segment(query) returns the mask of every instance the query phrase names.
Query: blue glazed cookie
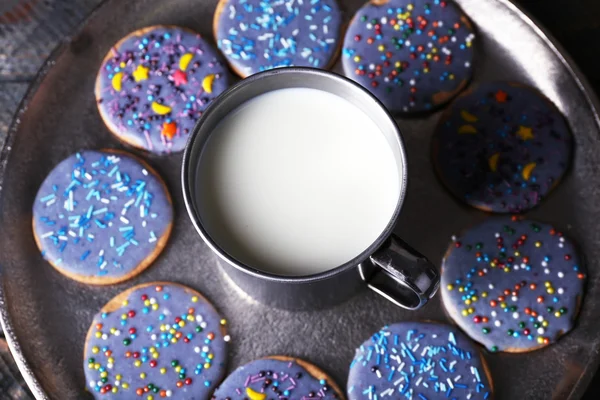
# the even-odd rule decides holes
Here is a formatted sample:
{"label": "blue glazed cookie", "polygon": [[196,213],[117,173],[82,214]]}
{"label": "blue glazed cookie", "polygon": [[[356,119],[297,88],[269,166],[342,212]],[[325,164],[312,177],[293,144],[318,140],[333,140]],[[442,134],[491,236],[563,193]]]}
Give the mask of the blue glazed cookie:
{"label": "blue glazed cookie", "polygon": [[342,16],[336,0],[296,0],[274,1],[248,0],[220,0],[214,16],[214,32],[219,49],[223,52],[235,72],[243,78],[255,73],[273,68],[294,66],[326,69],[333,65],[341,43]]}
{"label": "blue glazed cookie", "polygon": [[164,248],[170,235],[173,221],[173,212],[171,198],[162,180],[148,165],[125,152],[107,151],[81,151],[65,159],[54,168],[42,183],[33,205],[33,229],[35,240],[45,259],[64,275],[81,282],[93,284],[110,284],[123,281],[138,274],[152,263]]}
{"label": "blue glazed cookie", "polygon": [[523,352],[534,350],[552,343],[572,329],[583,297],[586,275],[574,243],[550,225],[507,217],[494,217],[468,230],[459,237],[455,237],[443,261],[442,270],[442,298],[447,311],[457,324],[472,338],[492,351]]}
{"label": "blue glazed cookie", "polygon": [[433,163],[442,182],[455,196],[470,205],[485,211],[504,213],[518,213],[526,211],[540,203],[557,184],[570,166],[572,153],[573,139],[565,119],[552,103],[534,89],[518,84],[504,82],[484,83],[458,98],[442,117],[433,138]]}
{"label": "blue glazed cookie", "polygon": [[229,86],[229,75],[222,59],[209,43],[198,34],[183,28],[172,26],[153,26],[133,32],[114,45],[103,61],[96,80],[95,94],[100,114],[110,131],[121,140],[135,147],[159,154],[181,151],[185,147],[189,134],[209,103]]}
{"label": "blue glazed cookie", "polygon": [[384,327],[359,347],[351,364],[348,379],[348,400],[399,399],[430,400],[437,399],[478,400],[492,398],[492,382],[485,362],[472,342],[455,327],[431,322],[404,322]]}
{"label": "blue glazed cookie", "polygon": [[210,303],[194,290],[178,284],[163,282],[154,282],[136,286],[123,292],[107,303],[95,317],[87,335],[84,354],[84,367],[88,390],[98,399],[128,399],[137,398],[148,400],[163,398],[178,399],[209,399],[210,394],[223,378],[226,368],[228,336],[225,329],[226,321],[220,317]]}
{"label": "blue glazed cookie", "polygon": [[344,398],[343,394],[337,386],[325,373],[315,366],[305,361],[299,359],[281,356],[273,356],[256,360],[240,367],[230,374],[215,391],[212,397],[213,400],[247,399],[251,400],[284,399],[298,399],[321,398],[325,399]]}
{"label": "blue glazed cookie", "polygon": [[345,35],[342,53],[342,62],[345,75],[359,83],[370,91],[391,111],[397,113],[417,113],[431,110],[445,103],[465,88],[472,75],[474,52],[473,42],[475,37],[471,23],[457,5],[452,0],[390,0],[386,1],[372,1],[364,5],[353,18]]}

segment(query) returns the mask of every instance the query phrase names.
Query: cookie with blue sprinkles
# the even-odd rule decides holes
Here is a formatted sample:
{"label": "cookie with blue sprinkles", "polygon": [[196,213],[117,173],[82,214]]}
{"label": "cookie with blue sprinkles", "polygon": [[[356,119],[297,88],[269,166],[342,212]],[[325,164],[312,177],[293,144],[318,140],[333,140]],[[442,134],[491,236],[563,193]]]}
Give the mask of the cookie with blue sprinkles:
{"label": "cookie with blue sprinkles", "polygon": [[215,13],[213,27],[218,46],[235,72],[243,78],[256,73],[274,68],[294,66],[327,69],[334,64],[341,46],[342,14],[336,0],[282,0],[274,1],[252,0],[220,0]]}
{"label": "cookie with blue sprinkles", "polygon": [[211,400],[221,400],[244,399],[252,400],[285,399],[293,399],[304,400],[316,398],[321,399],[344,399],[343,393],[333,380],[329,378],[327,374],[309,362],[300,359],[283,356],[272,356],[253,361],[240,367],[230,374],[214,392]]}
{"label": "cookie with blue sprinkles", "polygon": [[182,285],[165,282],[153,282],[139,285],[122,292],[107,303],[94,318],[87,335],[84,353],[84,368],[88,391],[97,399],[133,399],[155,400],[162,398],[187,400],[192,399],[209,399],[212,392],[222,379],[226,371],[227,349],[230,338],[226,331],[226,322],[200,293]]}
{"label": "cookie with blue sprinkles", "polygon": [[191,30],[174,26],[152,26],[132,32],[113,46],[104,59],[96,79],[95,94],[100,115],[111,132],[122,141],[138,148],[157,154],[162,154],[182,151],[191,131],[211,101],[229,86],[229,74],[225,63],[221,56],[206,39]]}
{"label": "cookie with blue sprinkles", "polygon": [[474,44],[475,34],[471,23],[459,7],[451,0],[372,0],[357,11],[346,32],[342,52],[342,63],[345,75],[354,80],[372,92],[391,112],[410,114],[428,112],[446,103],[466,87],[472,75],[475,52]]}
{"label": "cookie with blue sprinkles", "polygon": [[492,382],[487,365],[476,347],[457,327],[431,322],[403,322],[384,327],[361,345],[358,349],[350,366],[347,391],[349,400],[401,399],[422,400],[446,399],[467,400],[483,400],[492,398]]}
{"label": "cookie with blue sprinkles", "polygon": [[501,82],[489,82],[480,85],[456,99],[442,117],[433,137],[432,160],[441,181],[454,196],[472,206],[486,211],[500,213],[519,213],[524,212],[539,204],[557,185],[570,167],[573,148],[573,138],[566,121],[554,104],[535,89],[517,83]]}
{"label": "cookie with blue sprinkles", "polygon": [[515,352],[526,352],[543,347],[555,342],[562,336],[573,329],[584,293],[586,274],[581,258],[574,243],[553,226],[539,222],[512,217],[493,217],[453,238],[442,264],[442,299],[446,309],[454,321],[473,339],[492,351]]}
{"label": "cookie with blue sprinkles", "polygon": [[61,162],[51,171],[39,188],[33,207],[33,231],[35,240],[44,258],[62,274],[72,279],[89,284],[112,284],[126,280],[140,273],[154,261],[165,247],[171,232],[173,221],[173,210],[171,198],[164,183],[157,173],[141,160],[124,152],[109,150],[96,151],[86,150],[72,155]]}

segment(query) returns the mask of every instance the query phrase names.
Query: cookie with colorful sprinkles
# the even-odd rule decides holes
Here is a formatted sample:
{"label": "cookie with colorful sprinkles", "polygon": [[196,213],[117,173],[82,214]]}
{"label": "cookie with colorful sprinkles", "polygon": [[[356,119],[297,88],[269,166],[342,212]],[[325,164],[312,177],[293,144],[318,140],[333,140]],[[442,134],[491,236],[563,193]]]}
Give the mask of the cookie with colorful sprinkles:
{"label": "cookie with colorful sprinkles", "polygon": [[435,399],[480,400],[491,399],[493,390],[491,377],[485,361],[476,347],[457,327],[431,322],[403,322],[384,327],[361,345],[357,350],[350,367],[347,392],[349,400],[369,400],[386,398],[397,399],[431,400]]}
{"label": "cookie with colorful sprinkles", "polygon": [[227,346],[230,339],[226,332],[226,321],[220,317],[211,304],[196,291],[179,284],[163,282],[154,282],[136,286],[121,293],[107,303],[95,317],[87,335],[84,354],[84,367],[88,390],[98,399],[125,399],[138,398],[146,400],[156,400],[160,398],[182,399],[209,399],[212,392],[224,376],[227,358]]}
{"label": "cookie with colorful sprinkles", "polygon": [[446,309],[454,321],[472,338],[487,347],[490,351],[525,352],[537,349],[553,343],[572,329],[584,294],[586,275],[581,258],[574,243],[551,225],[512,217],[493,217],[455,237],[443,260],[442,271],[442,298]]}
{"label": "cookie with colorful sprinkles", "polygon": [[433,164],[442,182],[453,195],[470,205],[485,211],[504,213],[517,213],[524,212],[539,204],[559,182],[569,168],[572,156],[573,140],[568,124],[554,104],[535,89],[517,83],[501,82],[484,83],[456,99],[442,117],[433,138],[432,155]]}
{"label": "cookie with colorful sprinkles", "polygon": [[173,221],[173,210],[171,198],[163,181],[149,165],[133,156],[121,151],[109,150],[96,151],[86,150],[72,155],[61,162],[51,171],[39,188],[33,207],[33,231],[35,240],[44,258],[62,274],[72,279],[89,284],[113,284],[132,278],[148,267],[158,256],[166,245],[171,232]]}
{"label": "cookie with colorful sprinkles", "polygon": [[420,113],[429,111],[444,104],[466,87],[472,75],[474,55],[474,30],[468,18],[452,0],[372,0],[356,12],[345,34],[342,53],[342,63],[345,75],[359,83],[373,93],[392,113]]}
{"label": "cookie with colorful sprinkles", "polygon": [[336,0],[289,0],[273,1],[251,0],[220,0],[214,15],[213,27],[218,46],[228,60],[233,70],[239,75],[244,78],[258,72],[274,68],[294,66],[327,69],[333,65],[341,47],[342,14]]}
{"label": "cookie with colorful sprinkles", "polygon": [[100,115],[111,132],[119,139],[135,147],[159,154],[182,151],[185,146],[188,137],[196,122],[212,100],[229,86],[229,75],[223,59],[207,40],[191,30],[174,26],[152,26],[132,32],[113,46],[104,59],[96,79],[95,94]]}
{"label": "cookie with colorful sprinkles", "polygon": [[264,400],[277,398],[282,399],[294,399],[303,400],[311,398],[336,399],[344,399],[343,393],[333,380],[329,378],[327,374],[309,362],[300,359],[283,356],[272,356],[253,361],[240,367],[230,374],[214,392],[211,400],[226,400],[237,399]]}

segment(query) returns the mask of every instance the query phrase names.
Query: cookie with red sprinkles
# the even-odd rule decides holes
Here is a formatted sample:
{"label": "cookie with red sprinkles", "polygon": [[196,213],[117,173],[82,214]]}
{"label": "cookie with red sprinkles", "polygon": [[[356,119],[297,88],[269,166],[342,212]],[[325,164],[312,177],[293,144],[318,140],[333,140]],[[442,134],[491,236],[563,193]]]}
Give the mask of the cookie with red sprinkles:
{"label": "cookie with red sprinkles", "polygon": [[223,377],[226,369],[228,336],[225,329],[226,321],[222,319],[210,303],[198,292],[179,284],[162,282],[154,282],[136,286],[121,293],[107,303],[95,317],[87,335],[84,354],[84,367],[88,390],[98,399],[125,399],[138,398],[148,400],[156,400],[160,398],[183,399],[208,399]]}
{"label": "cookie with red sprinkles", "polygon": [[543,202],[560,183],[567,173],[573,160],[574,138],[566,120],[556,106],[536,89],[519,83],[499,81],[482,83],[470,89],[456,99],[443,114],[432,138],[432,162],[442,184],[458,199],[481,210],[498,213],[523,213]]}
{"label": "cookie with red sprinkles", "polygon": [[462,235],[453,238],[442,264],[442,298],[446,309],[454,321],[472,338],[492,351],[525,352],[540,348],[555,342],[573,328],[584,293],[586,274],[581,257],[572,241],[551,225],[515,217],[495,217],[465,231]]}
{"label": "cookie with red sprinkles", "polygon": [[103,61],[96,79],[95,94],[100,115],[112,133],[122,141],[152,153],[161,154],[182,151],[189,135],[195,124],[211,101],[229,86],[229,75],[224,60],[207,39],[188,29],[175,26],[152,26],[132,32],[113,46]]}
{"label": "cookie with red sprinkles", "polygon": [[416,113],[429,111],[443,105],[465,88],[472,75],[475,51],[473,44],[475,37],[474,30],[469,20],[459,7],[452,0],[372,0],[359,9],[352,20],[345,34],[342,53],[342,63],[345,74],[368,89],[391,111],[397,113]]}

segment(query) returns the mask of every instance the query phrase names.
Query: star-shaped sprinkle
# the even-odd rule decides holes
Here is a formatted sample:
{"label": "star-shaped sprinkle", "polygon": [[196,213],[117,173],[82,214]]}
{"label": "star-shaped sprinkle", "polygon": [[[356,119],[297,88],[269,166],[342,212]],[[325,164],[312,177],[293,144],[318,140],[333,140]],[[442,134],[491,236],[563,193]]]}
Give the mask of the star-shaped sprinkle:
{"label": "star-shaped sprinkle", "polygon": [[500,103],[504,103],[507,101],[508,95],[507,93],[501,90],[498,90],[495,95],[496,101]]}
{"label": "star-shaped sprinkle", "polygon": [[188,80],[187,79],[187,75],[184,71],[180,70],[176,70],[173,74],[172,77],[174,82],[176,86],[179,86],[183,84],[187,84]]}
{"label": "star-shaped sprinkle", "polygon": [[165,122],[160,133],[168,139],[172,139],[176,135],[177,126],[175,122]]}
{"label": "star-shaped sprinkle", "polygon": [[520,139],[524,141],[533,139],[534,137],[532,128],[523,126],[519,126],[519,129],[516,134]]}
{"label": "star-shaped sprinkle", "polygon": [[149,76],[149,68],[145,67],[142,65],[138,65],[138,66],[133,72],[133,76],[136,82],[147,80]]}

